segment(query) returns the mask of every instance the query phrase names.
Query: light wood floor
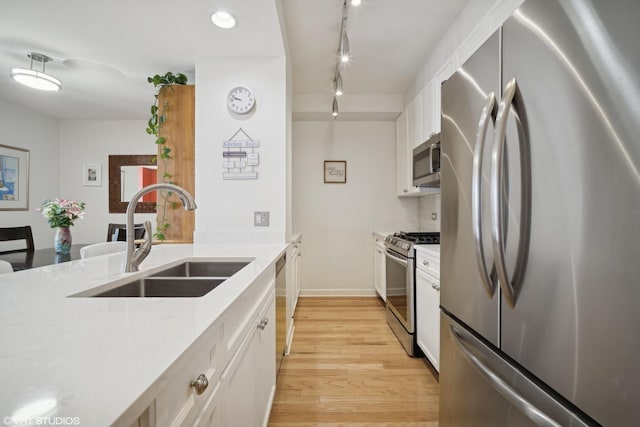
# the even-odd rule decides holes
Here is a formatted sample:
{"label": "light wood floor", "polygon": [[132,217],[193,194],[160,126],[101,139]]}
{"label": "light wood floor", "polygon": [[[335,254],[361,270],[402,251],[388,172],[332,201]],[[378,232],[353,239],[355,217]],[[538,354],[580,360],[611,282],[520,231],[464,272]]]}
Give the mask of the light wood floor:
{"label": "light wood floor", "polygon": [[386,323],[385,310],[378,298],[301,298],[296,309],[294,338],[290,356],[283,358],[269,427],[342,426],[438,426],[439,387],[433,370],[424,359],[408,357]]}

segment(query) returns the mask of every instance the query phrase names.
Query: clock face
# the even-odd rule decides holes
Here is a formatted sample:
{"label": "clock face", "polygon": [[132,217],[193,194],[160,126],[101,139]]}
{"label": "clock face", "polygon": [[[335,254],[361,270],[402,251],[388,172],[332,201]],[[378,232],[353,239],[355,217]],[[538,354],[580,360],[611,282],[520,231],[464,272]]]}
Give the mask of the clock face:
{"label": "clock face", "polygon": [[252,91],[246,87],[240,86],[232,89],[229,93],[227,101],[228,107],[232,112],[239,114],[245,114],[250,112],[253,108],[255,104],[255,97]]}

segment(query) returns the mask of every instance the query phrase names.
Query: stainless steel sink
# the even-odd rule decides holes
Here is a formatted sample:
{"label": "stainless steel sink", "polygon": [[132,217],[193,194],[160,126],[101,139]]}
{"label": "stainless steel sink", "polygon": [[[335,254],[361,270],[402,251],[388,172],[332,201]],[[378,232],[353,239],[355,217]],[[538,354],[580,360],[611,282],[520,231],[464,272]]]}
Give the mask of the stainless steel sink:
{"label": "stainless steel sink", "polygon": [[119,280],[120,284],[113,283],[86,290],[71,296],[72,297],[131,297],[135,298],[154,297],[169,297],[173,298],[188,297],[201,297],[207,294],[250,263],[251,260],[242,261],[234,260],[218,260],[205,259],[186,261],[156,272],[152,274],[129,281],[125,279]]}
{"label": "stainless steel sink", "polygon": [[240,261],[188,261],[166,269],[152,275],[149,277],[229,277],[236,273],[244,267],[250,262]]}
{"label": "stainless steel sink", "polygon": [[227,278],[180,278],[144,277],[109,290],[91,296],[94,297],[199,297],[203,296],[224,282]]}

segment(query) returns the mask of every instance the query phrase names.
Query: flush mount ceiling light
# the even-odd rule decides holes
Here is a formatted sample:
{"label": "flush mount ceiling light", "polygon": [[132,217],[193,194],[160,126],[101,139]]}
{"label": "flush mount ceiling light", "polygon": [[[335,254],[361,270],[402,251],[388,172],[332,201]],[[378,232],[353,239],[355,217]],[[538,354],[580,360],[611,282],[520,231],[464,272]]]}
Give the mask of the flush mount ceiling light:
{"label": "flush mount ceiling light", "polygon": [[[60,91],[62,84],[60,80],[46,73],[45,72],[45,64],[53,59],[43,54],[32,52],[27,55],[31,59],[30,69],[18,67],[12,68],[10,75],[17,82],[29,87],[40,90],[49,91]],[[41,70],[39,71],[34,69],[34,63],[41,63]]]}
{"label": "flush mount ceiling light", "polygon": [[230,29],[236,27],[236,20],[234,16],[229,13],[225,11],[217,11],[211,15],[211,21],[217,26],[224,29]]}

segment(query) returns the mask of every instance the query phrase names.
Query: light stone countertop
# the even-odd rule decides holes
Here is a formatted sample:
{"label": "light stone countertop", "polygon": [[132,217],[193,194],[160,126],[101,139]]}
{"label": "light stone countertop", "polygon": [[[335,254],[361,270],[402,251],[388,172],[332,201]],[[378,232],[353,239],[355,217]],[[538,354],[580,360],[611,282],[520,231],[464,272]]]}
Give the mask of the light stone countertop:
{"label": "light stone countertop", "polygon": [[[12,425],[11,417],[34,404],[55,405],[43,417],[69,417],[70,425],[105,426],[131,418],[141,405],[147,405],[158,392],[158,380],[222,314],[241,293],[270,268],[274,270],[274,263],[286,248],[286,244],[242,245],[201,245],[179,244],[154,246],[149,256],[141,265],[139,273],[122,273],[123,253],[109,255],[33,269],[0,276],[0,414],[2,425]],[[126,277],[135,278],[194,257],[205,257],[254,261],[217,288],[201,298],[66,298],[73,294]]]}
{"label": "light stone countertop", "polygon": [[438,244],[424,244],[422,245],[414,245],[416,252],[430,253],[438,257],[439,259],[440,255],[440,245]]}

